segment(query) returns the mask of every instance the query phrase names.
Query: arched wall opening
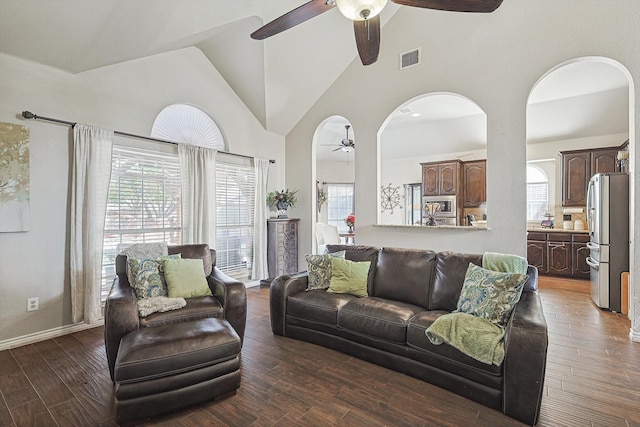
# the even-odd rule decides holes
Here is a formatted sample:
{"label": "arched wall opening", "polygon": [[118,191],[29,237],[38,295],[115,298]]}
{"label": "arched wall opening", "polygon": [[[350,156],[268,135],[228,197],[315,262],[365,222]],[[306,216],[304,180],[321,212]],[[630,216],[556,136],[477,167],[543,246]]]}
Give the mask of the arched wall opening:
{"label": "arched wall opening", "polygon": [[[417,96],[403,103],[388,115],[377,133],[378,199],[377,223],[383,225],[406,226],[425,224],[424,202],[416,194],[428,195],[424,188],[422,163],[458,161],[462,169],[466,162],[482,162],[487,160],[487,115],[477,103],[461,94],[448,92],[433,92]],[[454,195],[457,203],[454,215],[446,217],[447,222],[438,225],[467,226],[467,215],[473,215],[479,220],[487,216],[486,187],[482,184],[484,200],[474,203],[464,203],[464,182],[457,182],[458,191]]]}
{"label": "arched wall opening", "polygon": [[355,211],[355,171],[356,135],[348,119],[339,115],[334,115],[323,120],[316,128],[313,136],[312,145],[311,167],[312,173],[312,218],[312,240],[314,253],[322,252],[323,248],[319,242],[324,240],[320,225],[332,225],[337,228],[340,233],[346,232],[346,224],[343,217]]}
{"label": "arched wall opening", "polygon": [[[639,330],[640,314],[633,316],[636,305],[635,296],[640,295],[639,284],[633,286],[638,264],[635,260],[634,234],[635,202],[635,172],[632,159],[636,156],[635,139],[635,111],[634,82],[627,68],[611,58],[591,56],[576,58],[560,63],[542,75],[531,89],[527,104],[527,163],[546,161],[555,163],[555,174],[549,178],[555,190],[555,200],[549,200],[549,213],[555,217],[555,228],[563,228],[564,218],[570,217],[572,221],[586,221],[586,210],[581,206],[569,206],[562,192],[568,188],[563,178],[562,152],[567,152],[607,148],[627,150],[628,159],[625,170],[629,175],[629,260],[630,284],[628,292],[629,306],[624,308],[632,322],[632,329]],[[540,225],[530,221],[526,224],[529,230]],[[640,336],[634,336],[634,340],[640,340]]]}

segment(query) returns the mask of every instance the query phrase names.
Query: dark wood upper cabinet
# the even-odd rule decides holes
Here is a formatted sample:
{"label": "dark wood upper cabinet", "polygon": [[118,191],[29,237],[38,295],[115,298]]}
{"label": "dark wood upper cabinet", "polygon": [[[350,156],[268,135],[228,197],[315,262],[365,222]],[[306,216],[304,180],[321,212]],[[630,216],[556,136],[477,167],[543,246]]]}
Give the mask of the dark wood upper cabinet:
{"label": "dark wood upper cabinet", "polygon": [[463,165],[463,184],[462,186],[464,190],[463,199],[463,208],[469,208],[478,207],[485,203],[486,203],[486,160],[465,162]]}
{"label": "dark wood upper cabinet", "polygon": [[563,165],[562,168],[563,173],[562,182],[562,206],[582,206],[586,205],[586,187],[591,175],[591,161],[590,152],[582,152],[563,153],[562,158]]}
{"label": "dark wood upper cabinet", "polygon": [[593,175],[597,173],[617,172],[617,153],[620,147],[609,147],[599,149],[567,151],[561,152],[562,158],[562,206],[585,206],[586,204],[588,182]]}
{"label": "dark wood upper cabinet", "polygon": [[462,162],[456,161],[439,162],[421,163],[422,168],[423,186],[423,195],[427,196],[450,195],[458,195],[460,192],[458,187],[461,181],[462,167]]}
{"label": "dark wood upper cabinet", "polygon": [[426,165],[422,164],[423,190],[423,195],[427,196],[434,195],[439,195],[439,165],[435,164]]}
{"label": "dark wood upper cabinet", "polygon": [[598,173],[602,173],[613,172],[617,171],[617,155],[618,149],[608,150],[595,151],[591,153],[591,175],[594,175]]}

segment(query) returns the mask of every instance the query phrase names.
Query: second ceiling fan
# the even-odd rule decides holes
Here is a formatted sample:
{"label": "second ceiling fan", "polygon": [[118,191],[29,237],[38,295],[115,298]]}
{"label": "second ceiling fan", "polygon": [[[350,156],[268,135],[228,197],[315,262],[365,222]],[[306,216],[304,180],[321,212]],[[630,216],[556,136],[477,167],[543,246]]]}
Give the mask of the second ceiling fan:
{"label": "second ceiling fan", "polygon": [[[363,65],[369,65],[377,61],[380,44],[380,13],[389,0],[312,0],[268,23],[251,34],[252,39],[262,40],[293,27],[337,6],[342,14],[353,21],[357,48]],[[501,5],[503,0],[390,0],[397,4],[422,8],[459,12],[491,13]]]}

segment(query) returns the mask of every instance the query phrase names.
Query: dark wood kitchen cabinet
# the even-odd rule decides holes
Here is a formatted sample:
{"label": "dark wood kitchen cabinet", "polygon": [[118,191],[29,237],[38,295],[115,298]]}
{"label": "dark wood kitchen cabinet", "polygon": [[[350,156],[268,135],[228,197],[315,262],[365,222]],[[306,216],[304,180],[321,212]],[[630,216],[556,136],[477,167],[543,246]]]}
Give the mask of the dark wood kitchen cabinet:
{"label": "dark wood kitchen cabinet", "polygon": [[586,202],[588,182],[593,175],[597,173],[617,172],[617,153],[621,147],[608,147],[599,149],[566,151],[561,152],[562,158],[562,206],[585,206]]}
{"label": "dark wood kitchen cabinet", "polygon": [[548,261],[548,273],[555,275],[572,276],[572,247],[571,234],[567,233],[548,233],[547,251]]}
{"label": "dark wood kitchen cabinet", "polygon": [[479,207],[486,202],[486,160],[479,160],[477,161],[471,161],[463,163],[463,182],[462,186],[463,190],[463,208],[470,208]]}
{"label": "dark wood kitchen cabinet", "polygon": [[590,251],[587,245],[590,239],[588,234],[573,234],[572,247],[572,277],[578,278],[589,279],[590,277],[590,267],[587,263],[586,260],[589,255]]}
{"label": "dark wood kitchen cabinet", "polygon": [[589,240],[589,235],[585,233],[557,232],[546,232],[530,231],[527,235],[527,257],[528,263],[537,267],[539,274],[545,274],[565,276],[582,279],[589,279],[590,275],[590,268],[586,262],[589,251],[586,245]]}
{"label": "dark wood kitchen cabinet", "polygon": [[454,161],[421,163],[422,168],[423,188],[423,196],[452,195],[457,195],[460,193],[458,187],[462,180],[462,162],[458,160]]}
{"label": "dark wood kitchen cabinet", "polygon": [[547,265],[547,250],[546,233],[529,232],[527,240],[527,259],[529,264],[535,266],[538,270],[539,274],[545,274],[548,272]]}

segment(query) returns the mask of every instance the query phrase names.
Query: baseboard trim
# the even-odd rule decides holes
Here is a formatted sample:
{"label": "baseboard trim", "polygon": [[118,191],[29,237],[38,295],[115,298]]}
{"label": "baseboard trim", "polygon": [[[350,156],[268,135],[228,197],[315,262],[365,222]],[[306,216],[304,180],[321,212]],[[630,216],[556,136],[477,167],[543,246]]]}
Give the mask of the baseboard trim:
{"label": "baseboard trim", "polygon": [[18,337],[0,341],[0,351],[6,350],[26,345],[28,345],[42,341],[66,335],[101,326],[105,323],[102,318],[100,321],[91,324],[81,323],[63,326]]}
{"label": "baseboard trim", "polygon": [[640,331],[635,331],[632,329],[630,329],[630,337],[633,342],[639,342],[640,344]]}

